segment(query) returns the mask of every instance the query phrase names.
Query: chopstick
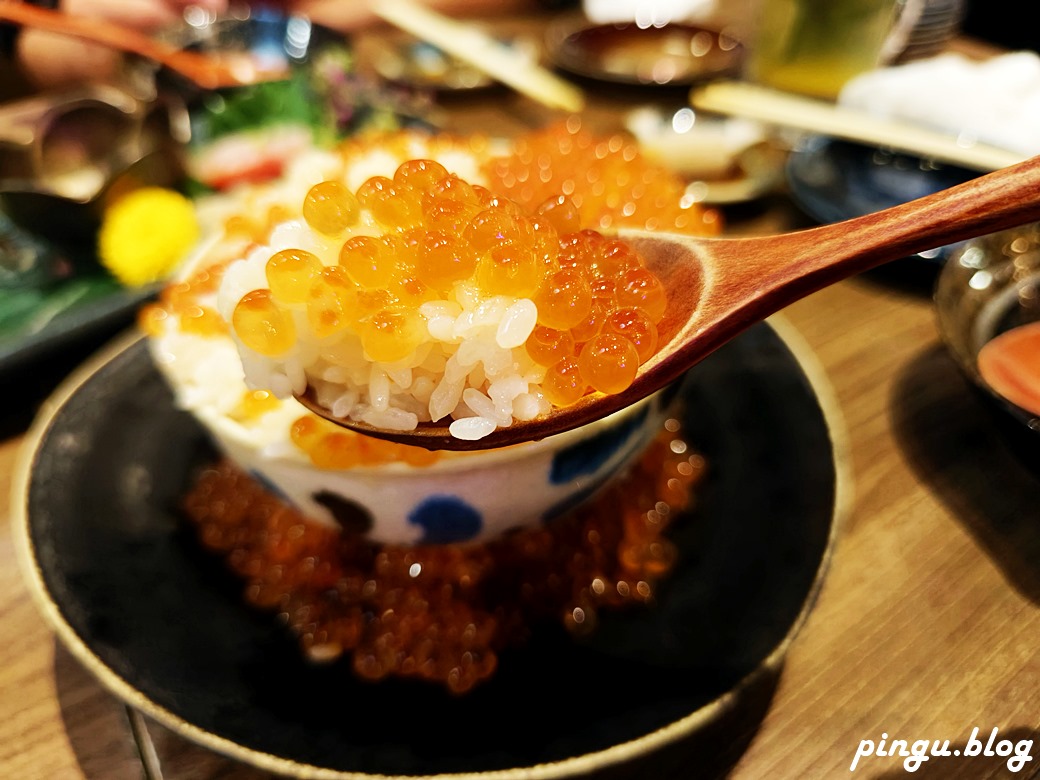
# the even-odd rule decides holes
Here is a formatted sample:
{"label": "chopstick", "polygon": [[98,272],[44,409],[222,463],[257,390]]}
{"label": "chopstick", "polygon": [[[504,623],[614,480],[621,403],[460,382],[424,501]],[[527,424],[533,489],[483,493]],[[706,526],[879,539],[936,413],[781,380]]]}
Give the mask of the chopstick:
{"label": "chopstick", "polygon": [[371,4],[372,11],[385,21],[463,61],[546,106],[571,112],[580,112],[584,106],[584,95],[579,87],[559,77],[524,54],[518,52],[472,25],[457,21],[408,0],[380,0]]}
{"label": "chopstick", "polygon": [[885,147],[946,163],[981,171],[992,171],[1023,161],[1025,156],[1012,151],[977,142],[965,143],[953,136],[906,122],[879,118],[866,112],[815,99],[798,96],[743,82],[716,82],[691,90],[690,103],[694,108],[722,114],[737,116],[795,129],[819,133],[847,140]]}

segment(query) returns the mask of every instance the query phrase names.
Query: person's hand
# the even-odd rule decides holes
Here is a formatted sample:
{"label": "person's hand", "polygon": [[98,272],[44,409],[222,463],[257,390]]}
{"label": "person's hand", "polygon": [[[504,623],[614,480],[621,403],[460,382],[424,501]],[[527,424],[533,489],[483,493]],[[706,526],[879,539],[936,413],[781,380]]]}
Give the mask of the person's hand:
{"label": "person's hand", "polygon": [[[38,88],[47,88],[85,81],[109,81],[118,77],[122,55],[106,47],[70,37],[35,29],[25,29],[19,38],[16,54],[19,64],[29,81]],[[227,9],[227,0],[61,0],[60,10],[68,14],[111,21],[142,32],[151,33],[176,23],[182,18],[185,8],[194,5],[221,15]]]}

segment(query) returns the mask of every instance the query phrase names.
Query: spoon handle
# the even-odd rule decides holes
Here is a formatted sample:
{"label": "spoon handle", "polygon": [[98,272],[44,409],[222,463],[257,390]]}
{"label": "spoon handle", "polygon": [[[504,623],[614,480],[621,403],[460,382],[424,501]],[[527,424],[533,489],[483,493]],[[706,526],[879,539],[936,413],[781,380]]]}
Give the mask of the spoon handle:
{"label": "spoon handle", "polygon": [[[737,238],[700,238],[669,236],[670,252],[658,252],[658,272],[666,274],[671,296],[688,299],[688,305],[677,306],[684,318],[667,324],[670,345],[646,364],[655,370],[641,372],[629,393],[635,399],[669,381],[750,325],[827,286],[888,262],[922,251],[1034,221],[1040,221],[1040,156],[916,200],[857,218],[785,234]],[[641,240],[653,243],[653,234],[641,233]]]}
{"label": "spoon handle", "polygon": [[862,253],[869,258],[894,259],[925,250],[1013,227],[1040,219],[1040,155],[953,187],[847,223],[847,240],[851,241],[850,252]]}
{"label": "spoon handle", "polygon": [[786,234],[751,239],[740,247],[721,242],[713,253],[717,265],[729,254],[758,258],[754,270],[759,276],[758,287],[777,291],[784,299],[780,304],[792,302],[814,290],[890,261],[967,239],[1040,220],[1040,155],[927,196],[877,212],[847,220]]}

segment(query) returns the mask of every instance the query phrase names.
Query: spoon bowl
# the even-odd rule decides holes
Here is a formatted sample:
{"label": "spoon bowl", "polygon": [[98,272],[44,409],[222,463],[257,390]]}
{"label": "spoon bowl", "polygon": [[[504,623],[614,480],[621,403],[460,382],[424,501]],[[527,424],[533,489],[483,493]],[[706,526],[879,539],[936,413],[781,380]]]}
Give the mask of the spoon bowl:
{"label": "spoon bowl", "polygon": [[298,399],[313,412],[340,425],[376,437],[433,449],[456,450],[489,449],[550,436],[588,423],[630,405],[664,387],[745,329],[792,303],[834,283],[880,265],[920,251],[1040,220],[1040,156],[928,196],[855,219],[779,235],[731,238],[710,238],[622,229],[618,235],[632,245],[669,292],[668,310],[659,326],[659,349],[640,369],[632,385],[617,394],[588,393],[576,403],[530,421],[517,421],[473,442],[452,436],[446,422],[426,423],[411,431],[389,431],[333,416],[306,392]]}

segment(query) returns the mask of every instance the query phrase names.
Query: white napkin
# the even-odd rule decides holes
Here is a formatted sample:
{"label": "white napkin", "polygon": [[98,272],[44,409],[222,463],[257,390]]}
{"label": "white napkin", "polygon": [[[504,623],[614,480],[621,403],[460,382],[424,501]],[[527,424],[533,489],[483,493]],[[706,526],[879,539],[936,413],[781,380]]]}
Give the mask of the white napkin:
{"label": "white napkin", "polygon": [[899,119],[951,133],[965,139],[986,143],[1028,156],[1040,154],[1040,55],[1030,51],[1018,51],[977,62],[954,52],[868,72],[852,79],[845,85],[838,98],[838,103],[859,109],[884,118]]}

